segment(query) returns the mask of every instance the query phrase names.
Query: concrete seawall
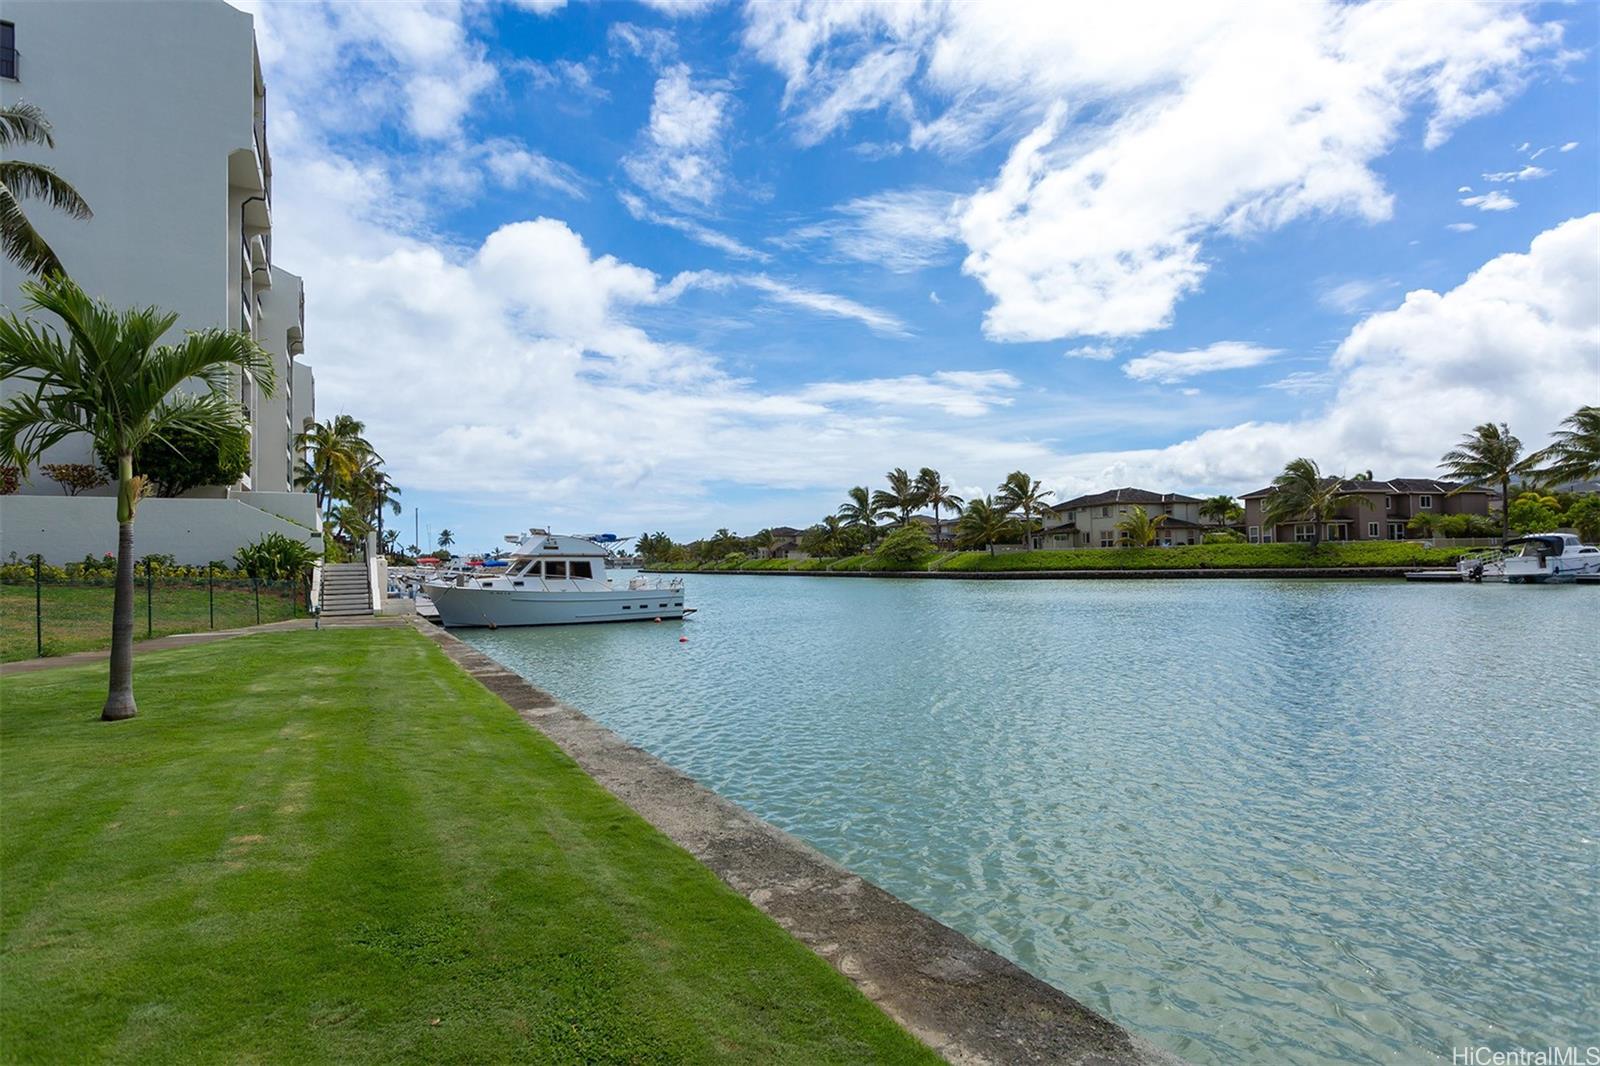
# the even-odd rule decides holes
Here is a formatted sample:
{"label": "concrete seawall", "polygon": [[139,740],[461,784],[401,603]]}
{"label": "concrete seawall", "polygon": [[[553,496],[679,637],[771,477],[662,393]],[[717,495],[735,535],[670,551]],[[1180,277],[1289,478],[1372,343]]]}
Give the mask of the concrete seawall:
{"label": "concrete seawall", "polygon": [[1405,574],[1432,568],[1408,567],[1273,568],[1154,569],[1140,570],[1041,570],[968,572],[964,571],[705,570],[701,571],[679,571],[646,569],[641,572],[684,576],[697,575],[828,577],[899,579],[1004,580],[1144,579],[1149,578],[1192,579],[1241,578],[1403,578]]}
{"label": "concrete seawall", "polygon": [[543,691],[440,628],[416,623],[448,656],[557,745],[588,774],[840,972],[882,1010],[950,1062],[957,1064],[1068,1064],[1072,1066],[1181,1066],[1180,1060],[1126,1030],[1000,956],[849,871],[807,845],[730,802]]}

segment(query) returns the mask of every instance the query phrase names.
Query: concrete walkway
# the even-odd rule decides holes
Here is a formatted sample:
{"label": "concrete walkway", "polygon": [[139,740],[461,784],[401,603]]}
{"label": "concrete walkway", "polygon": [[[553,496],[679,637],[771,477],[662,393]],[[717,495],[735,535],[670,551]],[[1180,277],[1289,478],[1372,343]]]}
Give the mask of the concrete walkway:
{"label": "concrete walkway", "polygon": [[[135,662],[146,653],[193,646],[245,635],[309,629],[316,627],[315,619],[301,618],[254,626],[180,634],[135,641]],[[47,670],[105,663],[109,658],[109,649],[100,649],[63,655],[0,663],[0,677]],[[322,622],[322,628],[361,626],[399,626],[407,624],[403,617],[373,617],[330,619]]]}
{"label": "concrete walkway", "polygon": [[1176,1066],[1180,1061],[994,953],[844,868],[811,847],[721,797],[437,627],[420,621],[413,623],[461,667],[567,753],[587,773],[850,980],[883,1011],[953,1064],[1063,1064],[1067,1066]]}

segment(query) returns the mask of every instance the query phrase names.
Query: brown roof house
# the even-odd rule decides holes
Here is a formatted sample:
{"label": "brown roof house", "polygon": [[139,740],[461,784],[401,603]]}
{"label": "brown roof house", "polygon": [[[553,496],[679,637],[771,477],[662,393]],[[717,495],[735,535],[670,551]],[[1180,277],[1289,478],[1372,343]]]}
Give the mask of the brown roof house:
{"label": "brown roof house", "polygon": [[[1385,481],[1344,480],[1341,485],[1342,492],[1366,499],[1371,506],[1362,506],[1353,500],[1346,502],[1325,526],[1320,539],[1329,541],[1402,540],[1410,536],[1406,527],[1412,517],[1420,513],[1488,515],[1493,492],[1483,488],[1462,488],[1459,483],[1422,478],[1398,478]],[[1243,495],[1247,538],[1251,543],[1308,542],[1313,539],[1314,525],[1306,521],[1267,525],[1263,515],[1276,489],[1270,486]]]}
{"label": "brown roof house", "polygon": [[1133,505],[1141,506],[1152,515],[1166,515],[1155,542],[1160,546],[1199,544],[1208,527],[1202,522],[1199,512],[1203,500],[1175,493],[1158,493],[1137,488],[1127,487],[1078,497],[1055,505],[1046,513],[1042,529],[1031,536],[1031,547],[1050,549],[1098,548],[1123,546],[1128,538],[1117,526]]}

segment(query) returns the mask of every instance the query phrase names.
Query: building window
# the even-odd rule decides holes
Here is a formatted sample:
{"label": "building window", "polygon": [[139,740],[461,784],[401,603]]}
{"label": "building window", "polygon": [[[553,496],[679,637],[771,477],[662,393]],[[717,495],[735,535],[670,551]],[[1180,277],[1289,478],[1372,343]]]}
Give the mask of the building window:
{"label": "building window", "polygon": [[1388,523],[1389,540],[1404,540],[1405,526],[1401,523]]}
{"label": "building window", "polygon": [[1110,548],[1116,546],[1116,536],[1114,531],[1102,530],[1100,534],[1100,548]]}
{"label": "building window", "polygon": [[1110,509],[1109,506],[1101,506],[1101,517],[1109,517],[1110,513]]}
{"label": "building window", "polygon": [[19,61],[15,43],[15,24],[8,21],[0,21],[0,78],[19,80]]}
{"label": "building window", "polygon": [[1392,510],[1393,498],[1385,495],[1384,502],[1384,507],[1386,511]]}
{"label": "building window", "polygon": [[1377,539],[1379,536],[1379,524],[1376,522],[1369,522],[1367,528],[1367,534],[1369,539]]}
{"label": "building window", "polygon": [[1248,539],[1250,543],[1259,543],[1261,539],[1260,530],[1259,526],[1253,525],[1248,527]]}
{"label": "building window", "polygon": [[1419,499],[1419,507],[1424,510],[1432,510],[1433,499],[1431,495],[1421,495]]}
{"label": "building window", "polygon": [[1311,524],[1296,524],[1294,532],[1294,540],[1297,542],[1310,542],[1313,538],[1315,527]]}

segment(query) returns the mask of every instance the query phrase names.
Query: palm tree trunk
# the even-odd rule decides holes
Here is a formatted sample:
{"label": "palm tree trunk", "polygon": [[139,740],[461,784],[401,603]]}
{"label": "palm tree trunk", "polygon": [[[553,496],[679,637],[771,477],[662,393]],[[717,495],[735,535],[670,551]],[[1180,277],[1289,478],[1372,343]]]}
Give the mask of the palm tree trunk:
{"label": "palm tree trunk", "polygon": [[1502,543],[1509,538],[1509,476],[1501,479],[1502,495]]}
{"label": "palm tree trunk", "polygon": [[133,527],[136,486],[133,481],[131,452],[119,456],[118,522],[119,534],[110,662],[109,692],[102,711],[102,721],[124,720],[136,716],[136,707],[132,684],[134,609],[134,578]]}

